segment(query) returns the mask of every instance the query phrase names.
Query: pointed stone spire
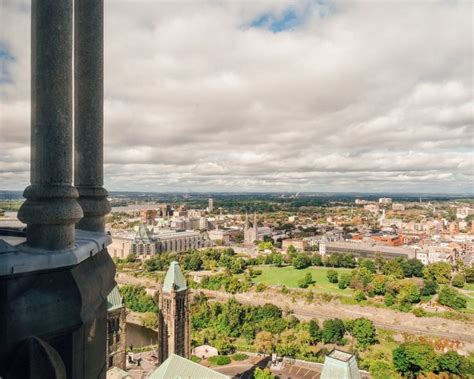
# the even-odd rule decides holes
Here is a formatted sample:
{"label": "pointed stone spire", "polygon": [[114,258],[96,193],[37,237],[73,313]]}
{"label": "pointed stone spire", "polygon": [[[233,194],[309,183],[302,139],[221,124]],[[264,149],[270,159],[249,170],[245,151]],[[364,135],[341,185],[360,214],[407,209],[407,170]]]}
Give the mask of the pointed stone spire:
{"label": "pointed stone spire", "polygon": [[246,211],[245,222],[245,229],[243,230],[248,230],[249,228],[249,223],[248,214]]}
{"label": "pointed stone spire", "polygon": [[177,261],[172,261],[165,277],[162,289],[165,292],[170,292],[174,291],[179,292],[187,289],[187,285],[186,280]]}

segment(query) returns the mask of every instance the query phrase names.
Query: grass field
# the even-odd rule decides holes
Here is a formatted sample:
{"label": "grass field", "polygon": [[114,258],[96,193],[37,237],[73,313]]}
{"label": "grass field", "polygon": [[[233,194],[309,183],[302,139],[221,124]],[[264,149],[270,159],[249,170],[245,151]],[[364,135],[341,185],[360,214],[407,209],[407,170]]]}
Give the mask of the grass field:
{"label": "grass field", "polygon": [[473,291],[474,293],[474,283],[466,283],[463,289],[470,291]]}
{"label": "grass field", "polygon": [[[306,273],[310,272],[312,275],[314,283],[309,288],[316,291],[340,295],[350,295],[353,291],[349,288],[342,290],[338,288],[337,284],[329,283],[326,273],[330,268],[324,267],[309,267],[305,269],[298,270],[291,266],[285,267],[263,266],[258,267],[262,272],[262,274],[252,279],[256,283],[261,282],[270,285],[284,285],[289,288],[298,288],[298,280],[304,277]],[[340,274],[344,272],[350,272],[350,269],[336,268],[335,270]]]}

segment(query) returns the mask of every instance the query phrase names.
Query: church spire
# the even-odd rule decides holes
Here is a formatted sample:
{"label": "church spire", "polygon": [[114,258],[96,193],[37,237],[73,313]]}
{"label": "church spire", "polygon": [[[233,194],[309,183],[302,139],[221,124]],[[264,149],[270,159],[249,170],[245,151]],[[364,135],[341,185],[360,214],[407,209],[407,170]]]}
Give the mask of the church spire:
{"label": "church spire", "polygon": [[179,266],[178,262],[172,261],[164,280],[163,284],[159,290],[158,301],[158,337],[159,343],[158,356],[158,360],[161,365],[170,355],[175,354],[179,355],[185,358],[189,358],[190,354],[190,331],[189,308],[189,293],[185,278]]}
{"label": "church spire", "polygon": [[164,280],[163,287],[163,292],[172,292],[173,290],[178,291],[186,290],[187,288],[186,280],[184,276],[181,271],[179,264],[175,261],[171,262],[171,263]]}

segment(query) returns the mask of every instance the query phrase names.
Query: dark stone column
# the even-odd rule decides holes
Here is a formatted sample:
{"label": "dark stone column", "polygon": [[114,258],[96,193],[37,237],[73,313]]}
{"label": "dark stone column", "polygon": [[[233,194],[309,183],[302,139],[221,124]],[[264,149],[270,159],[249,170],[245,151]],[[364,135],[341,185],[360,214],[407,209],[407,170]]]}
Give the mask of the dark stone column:
{"label": "dark stone column", "polygon": [[72,185],[72,82],[72,0],[32,0],[31,49],[31,185],[23,192],[26,199],[18,214],[18,218],[27,224],[27,245],[31,247],[52,250],[71,248],[74,244],[75,234],[74,225],[82,216],[82,211],[76,200],[78,196],[77,190]]}
{"label": "dark stone column", "polygon": [[74,15],[75,29],[74,33],[75,95],[75,185],[79,192],[79,201],[84,213],[84,218],[77,224],[77,228],[91,231],[104,232],[105,228],[105,215],[110,212],[110,205],[107,199],[108,192],[103,188],[103,51],[103,21],[104,11],[103,0],[74,0]]}

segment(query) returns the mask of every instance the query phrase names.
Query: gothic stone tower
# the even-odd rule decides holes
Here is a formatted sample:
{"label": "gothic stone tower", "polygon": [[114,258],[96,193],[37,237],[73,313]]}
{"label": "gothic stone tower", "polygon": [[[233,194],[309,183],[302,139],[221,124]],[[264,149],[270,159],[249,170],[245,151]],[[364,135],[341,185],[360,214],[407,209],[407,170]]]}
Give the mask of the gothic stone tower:
{"label": "gothic stone tower", "polygon": [[180,269],[178,262],[173,261],[168,270],[163,284],[159,291],[159,312],[158,316],[159,320],[158,336],[159,346],[159,352],[158,356],[159,364],[163,363],[171,354],[176,354],[189,359],[190,353],[189,303],[186,280]]}

